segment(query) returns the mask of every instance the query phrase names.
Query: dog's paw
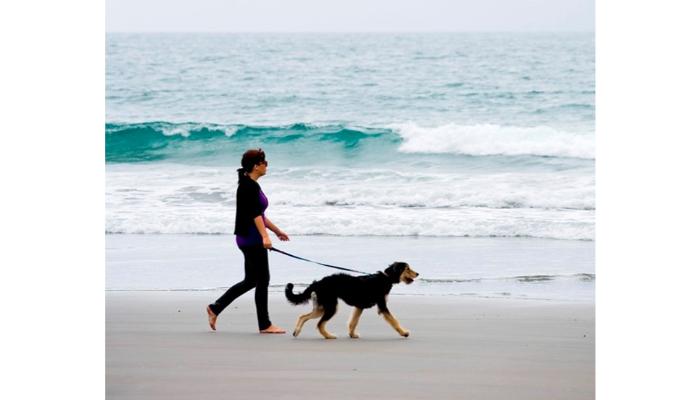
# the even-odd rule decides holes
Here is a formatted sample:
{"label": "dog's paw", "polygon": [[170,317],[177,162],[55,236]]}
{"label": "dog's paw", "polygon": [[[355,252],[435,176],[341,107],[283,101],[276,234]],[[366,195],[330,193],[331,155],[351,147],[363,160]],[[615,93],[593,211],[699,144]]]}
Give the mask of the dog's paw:
{"label": "dog's paw", "polygon": [[330,334],[326,336],[323,337],[326,339],[336,339],[338,338],[334,335],[330,335]]}
{"label": "dog's paw", "polygon": [[293,332],[293,336],[296,337],[298,336],[300,332],[297,330],[296,330]]}
{"label": "dog's paw", "polygon": [[409,331],[404,331],[399,334],[404,337],[408,337],[410,333]]}
{"label": "dog's paw", "polygon": [[351,333],[349,334],[350,338],[357,339],[360,337],[358,334],[354,333]]}

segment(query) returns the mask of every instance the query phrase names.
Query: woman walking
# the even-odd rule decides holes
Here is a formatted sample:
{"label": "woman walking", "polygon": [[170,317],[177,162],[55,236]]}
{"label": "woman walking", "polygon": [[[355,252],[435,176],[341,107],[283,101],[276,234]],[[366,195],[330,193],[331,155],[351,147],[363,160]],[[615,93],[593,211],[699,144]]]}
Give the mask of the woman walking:
{"label": "woman walking", "polygon": [[209,324],[212,330],[216,330],[216,321],[219,314],[234,300],[251,289],[255,288],[255,302],[257,313],[258,326],[260,333],[286,333],[283,329],[272,324],[268,314],[268,287],[270,278],[268,260],[268,249],[273,247],[267,232],[269,228],[281,241],[289,241],[288,236],[263,215],[269,203],[257,180],[266,174],[268,163],[265,159],[265,153],[260,149],[246,151],[243,155],[241,161],[242,168],[238,168],[238,181],[235,232],[237,245],[244,255],[244,263],[245,275],[244,280],[231,287],[218,299],[213,303],[207,306]]}

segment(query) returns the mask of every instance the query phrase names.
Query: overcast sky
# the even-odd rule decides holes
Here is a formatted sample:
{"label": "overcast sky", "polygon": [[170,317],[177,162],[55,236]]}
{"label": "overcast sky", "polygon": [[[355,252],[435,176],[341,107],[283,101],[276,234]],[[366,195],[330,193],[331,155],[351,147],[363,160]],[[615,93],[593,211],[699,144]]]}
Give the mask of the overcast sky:
{"label": "overcast sky", "polygon": [[192,31],[215,32],[324,32],[485,31],[594,31],[594,0],[236,0],[106,0],[106,27],[108,32],[188,32]]}

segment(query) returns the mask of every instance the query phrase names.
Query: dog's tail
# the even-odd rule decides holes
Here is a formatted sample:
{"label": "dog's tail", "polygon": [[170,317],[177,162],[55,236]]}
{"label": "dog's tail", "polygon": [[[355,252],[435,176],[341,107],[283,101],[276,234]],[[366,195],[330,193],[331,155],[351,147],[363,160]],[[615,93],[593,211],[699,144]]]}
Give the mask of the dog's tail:
{"label": "dog's tail", "polygon": [[292,283],[288,283],[285,290],[285,295],[289,302],[295,305],[303,304],[308,302],[311,298],[311,296],[315,286],[315,281],[307,288],[301,293],[296,294],[292,290],[294,286]]}

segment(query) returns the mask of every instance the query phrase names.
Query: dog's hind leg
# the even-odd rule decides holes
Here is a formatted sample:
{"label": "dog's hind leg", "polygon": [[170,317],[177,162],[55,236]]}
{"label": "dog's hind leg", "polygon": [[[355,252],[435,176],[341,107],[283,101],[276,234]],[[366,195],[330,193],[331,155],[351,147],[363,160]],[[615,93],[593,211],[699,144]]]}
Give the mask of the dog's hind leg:
{"label": "dog's hind leg", "polygon": [[323,314],[323,308],[317,305],[315,305],[313,309],[310,313],[304,314],[299,317],[293,334],[294,337],[297,337],[300,333],[303,326],[308,320],[321,317]]}
{"label": "dog's hind leg", "polygon": [[336,339],[336,336],[328,332],[325,328],[327,321],[331,319],[335,314],[337,310],[337,301],[332,304],[324,304],[324,313],[319,322],[317,326],[320,333],[327,339]]}
{"label": "dog's hind leg", "polygon": [[356,307],[353,311],[349,324],[349,336],[352,338],[359,338],[359,336],[356,332],[356,328],[363,310],[362,308]]}

